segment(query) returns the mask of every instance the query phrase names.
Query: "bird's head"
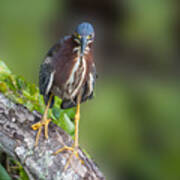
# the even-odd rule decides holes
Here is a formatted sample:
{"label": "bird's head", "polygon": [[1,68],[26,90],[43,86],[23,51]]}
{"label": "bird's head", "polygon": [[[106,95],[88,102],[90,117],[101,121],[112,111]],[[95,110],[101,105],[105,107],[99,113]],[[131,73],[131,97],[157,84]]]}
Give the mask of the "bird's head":
{"label": "bird's head", "polygon": [[73,38],[76,43],[78,43],[78,44],[80,47],[81,48],[80,55],[83,56],[85,52],[87,46],[94,41],[95,34],[93,26],[89,23],[85,22],[80,24],[79,24],[76,29],[73,35]]}

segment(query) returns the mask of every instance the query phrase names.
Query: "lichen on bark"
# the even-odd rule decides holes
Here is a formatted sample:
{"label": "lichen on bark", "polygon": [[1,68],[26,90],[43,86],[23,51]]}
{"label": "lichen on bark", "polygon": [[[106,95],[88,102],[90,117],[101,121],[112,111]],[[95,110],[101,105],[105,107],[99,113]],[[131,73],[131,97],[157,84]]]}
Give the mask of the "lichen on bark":
{"label": "lichen on bark", "polygon": [[[59,148],[63,147],[64,145],[71,146],[73,142],[72,138],[69,134],[73,135],[74,129],[72,120],[74,116],[74,109],[66,110],[61,110],[60,107],[61,100],[57,98],[55,106],[49,114],[50,118],[54,120],[49,124],[49,137],[46,141],[43,135],[41,135],[38,147],[34,147],[36,132],[31,129],[31,125],[41,119],[41,114],[44,110],[44,103],[38,89],[35,85],[27,83],[23,78],[12,74],[5,64],[0,60],[0,150],[5,152],[20,162],[28,175],[30,180],[44,180],[42,179],[51,180],[78,180],[82,179],[91,180],[98,180],[105,179],[103,175],[99,170],[92,160],[87,157],[81,149],[79,149],[79,156],[84,161],[84,165],[74,156],[68,169],[64,171],[65,164],[71,152],[64,152],[54,156],[53,153]],[[58,126],[64,127],[66,131],[65,131]]]}

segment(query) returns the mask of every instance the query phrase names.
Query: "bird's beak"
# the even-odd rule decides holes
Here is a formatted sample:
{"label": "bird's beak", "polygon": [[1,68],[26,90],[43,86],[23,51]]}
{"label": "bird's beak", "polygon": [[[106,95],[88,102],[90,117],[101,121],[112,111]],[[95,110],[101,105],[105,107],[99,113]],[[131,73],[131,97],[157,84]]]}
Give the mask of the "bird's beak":
{"label": "bird's beak", "polygon": [[81,56],[83,56],[84,55],[85,49],[87,45],[87,38],[86,37],[82,37],[81,40]]}

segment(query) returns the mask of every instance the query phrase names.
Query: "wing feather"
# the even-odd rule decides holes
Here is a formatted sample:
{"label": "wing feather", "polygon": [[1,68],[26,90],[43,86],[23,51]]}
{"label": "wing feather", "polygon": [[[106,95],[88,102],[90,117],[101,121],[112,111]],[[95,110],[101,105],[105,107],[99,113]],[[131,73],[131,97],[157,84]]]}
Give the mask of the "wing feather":
{"label": "wing feather", "polygon": [[[40,67],[39,78],[39,84],[40,94],[42,94],[44,98],[46,104],[47,104],[51,93],[51,91],[53,84],[55,71],[53,65],[54,57],[55,55],[61,47],[63,40],[59,40],[48,52],[45,58],[43,63],[42,63]],[[51,105],[52,107],[54,99],[54,97]]]}
{"label": "wing feather", "polygon": [[53,46],[50,49],[46,55],[46,56],[43,63],[42,63],[40,67],[39,78],[39,83],[40,93],[43,95],[45,95],[49,93],[53,84],[54,76],[55,71],[54,70],[53,63],[55,54],[57,53],[62,46],[63,42],[68,38],[70,37],[68,36],[66,36],[66,37],[61,40],[60,40]]}

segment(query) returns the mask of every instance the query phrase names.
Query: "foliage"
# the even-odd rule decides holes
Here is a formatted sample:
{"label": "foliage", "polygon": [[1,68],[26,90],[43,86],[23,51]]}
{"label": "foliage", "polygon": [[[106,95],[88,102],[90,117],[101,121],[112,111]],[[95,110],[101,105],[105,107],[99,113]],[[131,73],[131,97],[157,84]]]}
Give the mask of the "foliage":
{"label": "foliage", "polygon": [[20,180],[29,180],[29,179],[24,169],[20,163],[12,158],[13,157],[8,156],[3,153],[0,153],[0,159],[2,162],[0,164],[0,179],[3,180],[9,180],[13,179]]}
{"label": "foliage", "polygon": [[[27,83],[24,79],[23,77],[14,75],[8,68],[4,62],[0,60],[0,92],[2,93],[14,102],[17,103],[22,104],[27,107],[30,111],[37,111],[43,114],[45,107],[44,101],[42,95],[40,95],[39,90],[35,85],[36,84]],[[61,100],[57,97],[55,99],[55,104],[51,111],[50,109],[49,112],[49,116],[52,120],[56,124],[61,127],[70,134],[73,135],[74,133],[74,124],[71,120],[75,117],[75,112],[74,108],[68,109],[69,110],[64,110],[60,109]],[[19,180],[28,180],[28,178],[22,166],[17,162],[14,163],[16,164],[19,174]],[[0,163],[0,176],[4,178],[4,179],[11,180],[11,179],[5,170]]]}
{"label": "foliage", "polygon": [[[10,70],[8,68],[3,61],[0,61],[0,92],[1,92],[14,102],[22,104],[27,107],[30,111],[37,111],[43,114],[45,107],[44,101],[42,95],[39,94],[39,89],[34,85],[36,84],[27,83],[24,79],[23,77],[12,74]],[[70,134],[73,135],[74,133],[74,123],[70,120],[74,118],[75,112],[74,108],[66,110],[64,110],[60,109],[61,100],[60,99],[56,97],[54,107],[49,112],[49,116],[53,121],[55,123],[61,127]]]}
{"label": "foliage", "polygon": [[11,180],[10,176],[9,176],[3,166],[0,164],[0,176],[3,177],[4,180]]}

